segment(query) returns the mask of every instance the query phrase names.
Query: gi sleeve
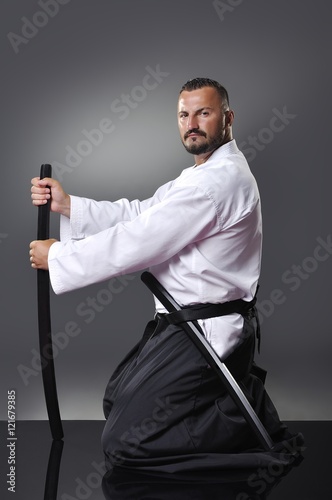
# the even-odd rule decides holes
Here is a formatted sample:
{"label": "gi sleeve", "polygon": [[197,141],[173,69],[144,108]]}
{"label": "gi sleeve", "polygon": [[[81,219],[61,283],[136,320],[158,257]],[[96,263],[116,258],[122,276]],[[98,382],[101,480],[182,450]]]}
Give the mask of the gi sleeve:
{"label": "gi sleeve", "polygon": [[168,191],[159,203],[155,203],[139,213],[132,220],[120,222],[113,226],[79,240],[69,240],[65,242],[56,242],[51,246],[49,254],[49,264],[50,278],[53,290],[58,294],[73,290],[117,276],[135,272],[166,261],[190,244],[214,234],[220,230],[217,212],[213,199],[202,188],[195,186],[179,186]]}
{"label": "gi sleeve", "polygon": [[114,226],[120,222],[130,221],[149,208],[160,201],[171,187],[173,182],[169,182],[160,187],[151,198],[142,201],[138,200],[130,201],[124,198],[114,202],[106,201],[97,201],[86,198],[71,196],[71,212],[70,219],[63,216],[60,217],[60,237],[61,241],[65,242],[71,239],[79,240]]}

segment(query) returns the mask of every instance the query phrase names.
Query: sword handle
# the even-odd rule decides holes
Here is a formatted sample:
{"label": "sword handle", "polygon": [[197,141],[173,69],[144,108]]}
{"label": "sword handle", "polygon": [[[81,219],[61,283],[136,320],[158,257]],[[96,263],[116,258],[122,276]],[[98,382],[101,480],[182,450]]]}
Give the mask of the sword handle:
{"label": "sword handle", "polygon": [[[49,238],[49,231],[50,209],[50,200],[48,200],[46,204],[38,206],[38,221],[37,240],[44,240]],[[40,171],[40,179],[44,179],[46,177],[52,177],[52,168],[50,164],[42,164]]]}

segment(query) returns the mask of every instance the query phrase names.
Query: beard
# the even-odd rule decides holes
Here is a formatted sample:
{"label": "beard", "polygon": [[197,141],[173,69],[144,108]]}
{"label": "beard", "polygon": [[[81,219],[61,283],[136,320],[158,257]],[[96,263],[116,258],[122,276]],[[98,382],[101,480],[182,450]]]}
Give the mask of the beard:
{"label": "beard", "polygon": [[[194,128],[189,130],[185,133],[183,137],[182,142],[187,152],[194,155],[199,155],[211,152],[220,147],[224,143],[225,135],[225,129],[224,118],[225,117],[221,116],[218,121],[216,129],[220,131],[212,136],[208,137],[205,131],[198,128]],[[192,139],[188,145],[185,141],[191,133],[196,133],[204,139],[202,143],[201,139],[192,141]]]}
{"label": "beard", "polygon": [[212,137],[209,141],[208,138],[205,142],[201,143],[193,142],[191,144],[187,145],[184,141],[185,140],[182,141],[185,148],[188,153],[195,155],[199,155],[207,153],[213,151],[219,147],[223,144],[224,134],[221,134],[223,135]]}

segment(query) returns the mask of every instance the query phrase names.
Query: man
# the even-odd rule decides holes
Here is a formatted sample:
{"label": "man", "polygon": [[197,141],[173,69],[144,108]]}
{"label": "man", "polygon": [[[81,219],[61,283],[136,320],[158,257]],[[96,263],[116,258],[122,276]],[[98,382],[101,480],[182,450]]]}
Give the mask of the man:
{"label": "man", "polygon": [[[194,155],[195,165],[184,170],[178,178],[160,187],[152,197],[143,201],[122,199],[115,202],[99,202],[67,195],[57,180],[32,178],[32,201],[37,207],[51,198],[51,210],[61,214],[61,240],[33,241],[30,245],[30,258],[33,269],[49,269],[54,293],[63,293],[94,283],[148,268],[181,305],[197,308],[241,299],[247,303],[254,298],[260,273],[262,229],[260,199],[257,185],[244,156],[238,149],[232,134],[234,112],[230,109],[227,90],[215,80],[197,78],[187,82],[181,89],[178,101],[178,124],[182,142],[187,151]],[[141,342],[135,346],[115,371],[107,387],[104,399],[104,412],[107,419],[102,439],[105,453],[110,464],[134,467],[157,467],[161,470],[180,469],[194,463],[211,464],[217,455],[224,461],[225,454],[257,447],[256,439],[218,379],[179,325],[169,323],[162,306],[156,299],[156,316],[147,326]],[[265,390],[262,381],[253,374],[253,356],[255,341],[255,326],[251,311],[247,314],[239,312],[227,315],[198,319],[202,331],[220,358],[226,362],[235,377],[243,384],[247,395],[271,436],[277,440],[289,436]]]}

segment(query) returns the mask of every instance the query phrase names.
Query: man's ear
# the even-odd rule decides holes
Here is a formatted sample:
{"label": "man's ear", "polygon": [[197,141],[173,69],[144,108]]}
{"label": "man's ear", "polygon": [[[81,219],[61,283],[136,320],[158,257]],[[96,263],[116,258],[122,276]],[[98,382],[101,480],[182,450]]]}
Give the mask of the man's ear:
{"label": "man's ear", "polygon": [[232,126],[232,124],[234,120],[234,111],[232,110],[228,110],[226,113],[226,125],[231,126]]}

